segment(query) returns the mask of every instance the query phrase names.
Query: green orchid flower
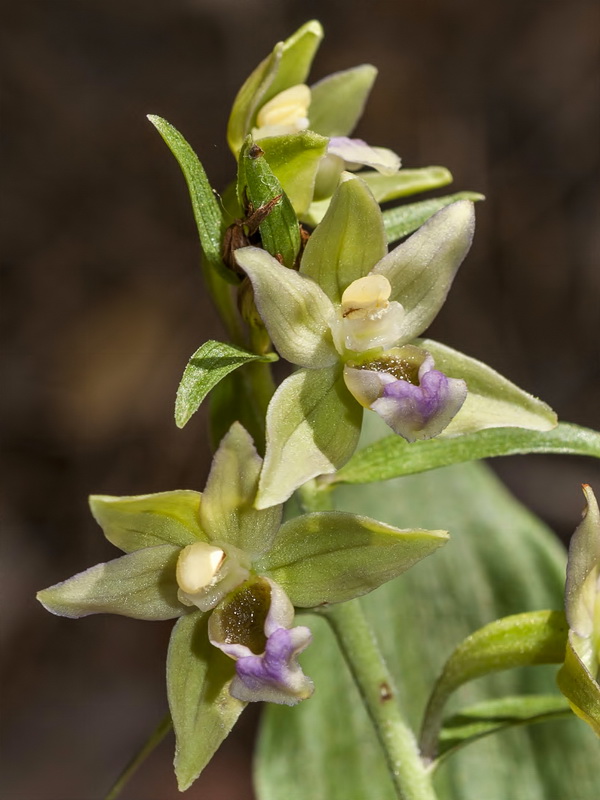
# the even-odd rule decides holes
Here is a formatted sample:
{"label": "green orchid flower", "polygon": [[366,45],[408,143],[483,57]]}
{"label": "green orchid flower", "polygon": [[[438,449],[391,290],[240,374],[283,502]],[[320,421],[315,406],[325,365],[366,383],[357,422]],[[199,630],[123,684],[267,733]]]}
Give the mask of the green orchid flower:
{"label": "green orchid flower", "polygon": [[294,608],[312,608],[323,604],[343,602],[366,593],[396,576],[446,542],[446,531],[400,530],[361,516],[340,512],[317,512],[298,517],[281,524],[282,505],[257,511],[254,504],[262,463],[246,430],[235,422],[216,452],[204,492],[176,491],[133,497],[91,497],[91,510],[108,540],[126,553],[117,559],[98,565],[38,593],[38,600],[52,613],[70,618],[108,612],[146,620],[178,619],[171,636],[167,659],[167,683],[170,711],[176,735],[175,771],[182,791],[193,782],[229,732],[247,702],[260,700],[291,705],[311,696],[314,686],[298,664],[297,656],[312,640],[309,627],[293,626]]}
{"label": "green orchid flower", "polygon": [[569,701],[574,712],[589,724],[600,737],[600,512],[596,498],[590,486],[584,484],[583,489],[587,505],[583,519],[571,539],[569,550],[565,596],[566,615],[569,628],[565,662],[558,675],[558,686]]}
{"label": "green orchid flower", "polygon": [[267,412],[267,448],[256,507],[263,508],[286,499],[299,485],[316,476],[333,472],[347,461],[356,448],[364,407],[376,412],[395,432],[410,441],[504,426],[548,430],[556,426],[556,417],[547,405],[523,391],[485,365],[433,341],[417,339],[434,319],[444,302],[457,269],[470,248],[474,226],[474,204],[463,199],[439,211],[409,239],[388,253],[381,212],[369,188],[357,177],[345,172],[327,213],[307,243],[298,272],[287,269],[265,251],[251,246],[235,251],[237,261],[252,283],[256,305],[278,353],[300,369],[279,385]]}

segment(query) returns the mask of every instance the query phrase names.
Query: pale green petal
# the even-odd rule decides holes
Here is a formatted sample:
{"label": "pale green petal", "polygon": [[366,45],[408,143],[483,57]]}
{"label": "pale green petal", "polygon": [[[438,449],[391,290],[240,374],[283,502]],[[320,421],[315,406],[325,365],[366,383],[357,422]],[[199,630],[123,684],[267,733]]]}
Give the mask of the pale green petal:
{"label": "pale green petal", "polygon": [[572,537],[569,548],[565,597],[566,612],[570,627],[581,637],[591,637],[594,631],[594,616],[596,604],[600,607],[600,512],[596,498],[590,486],[584,484],[583,488],[587,505],[583,518]]}
{"label": "pale green petal", "polygon": [[572,710],[583,720],[588,723],[597,736],[600,737],[600,685],[590,673],[579,656],[573,643],[574,633],[570,632],[566,651],[565,662],[558,674],[557,682],[560,689],[570,702]]}
{"label": "pale green petal", "polygon": [[341,367],[318,370],[300,370],[285,380],[274,394],[267,412],[267,449],[256,505],[261,508],[284,502],[296,488],[317,475],[333,472],[348,460],[354,451],[359,437],[362,417],[362,409],[345,387]]}
{"label": "pale green petal", "polygon": [[185,791],[197,778],[231,730],[246,704],[230,696],[229,690],[230,683],[235,674],[235,662],[209,643],[207,628],[208,615],[195,612],[179,620],[171,635],[167,659],[167,686],[170,710],[176,738],[175,771],[180,791]]}
{"label": "pale green petal", "polygon": [[448,347],[427,339],[415,342],[434,356],[435,368],[452,378],[460,378],[466,381],[468,390],[467,397],[460,411],[440,436],[445,437],[496,427],[517,427],[543,431],[552,430],[557,424],[556,414],[547,404],[521,389],[487,365]]}
{"label": "pale green petal", "polygon": [[445,543],[448,537],[446,531],[402,530],[366,517],[342,512],[321,512],[301,516],[288,521],[282,526],[273,547],[256,565],[257,570],[276,581],[285,591],[296,607],[314,607],[324,603],[343,602],[367,593],[400,574]]}
{"label": "pale green petal", "polygon": [[297,215],[303,214],[308,208],[312,201],[317,173],[320,161],[326,152],[328,139],[308,130],[292,135],[270,137],[260,141],[260,146],[273,173],[278,178]]}
{"label": "pale green petal", "polygon": [[282,357],[294,364],[315,368],[330,366],[336,362],[338,356],[332,342],[329,324],[334,314],[333,306],[325,294],[315,282],[282,265],[265,251],[254,247],[247,247],[236,250],[235,254],[238,262],[250,278],[254,290],[256,305],[275,347]]}
{"label": "pale green petal", "polygon": [[175,575],[176,564],[181,548],[170,545],[161,545],[156,547],[150,547],[95,566],[64,581],[38,593],[37,598],[47,610],[60,616],[74,618],[101,613],[109,613],[147,620],[163,620],[180,616],[188,611],[177,599],[177,585]]}
{"label": "pale green petal", "polygon": [[368,97],[377,74],[377,69],[368,63],[353,68],[331,74],[311,87],[312,99],[309,111],[310,129],[322,135],[328,137],[347,136],[352,132],[362,115]]}
{"label": "pale green petal", "polygon": [[264,552],[270,545],[281,521],[281,506],[258,511],[254,505],[262,463],[250,436],[239,423],[234,423],[222,441],[213,459],[200,510],[201,523],[210,541],[230,544],[251,556]]}
{"label": "pale green petal", "polygon": [[375,171],[369,171],[361,172],[360,176],[368,185],[378,203],[386,202],[391,200],[442,187],[451,183],[453,179],[451,173],[446,168],[438,166],[432,166],[416,169],[403,169],[392,175],[383,175]]}
{"label": "pale green petal", "polygon": [[307,243],[301,262],[300,273],[316,281],[334,303],[340,303],[342,294],[349,284],[367,274],[387,252],[387,242],[380,209],[370,191],[360,179],[348,173],[344,173],[341,181],[332,199],[327,212]]}
{"label": "pale green petal", "polygon": [[163,544],[177,545],[182,547],[207,538],[200,527],[199,514],[201,496],[199,492],[188,490],[178,490],[145,495],[116,497],[112,496],[94,495],[89,498],[91,512],[109,541],[125,552],[130,552]]}
{"label": "pale green petal", "polygon": [[474,208],[471,202],[463,200],[446,207],[432,217],[405,242],[396,247],[374,267],[373,272],[387,277],[392,287],[391,300],[399,301],[406,310],[399,344],[407,342],[424,331],[431,323],[443,305],[457,270],[470,248],[474,230]]}

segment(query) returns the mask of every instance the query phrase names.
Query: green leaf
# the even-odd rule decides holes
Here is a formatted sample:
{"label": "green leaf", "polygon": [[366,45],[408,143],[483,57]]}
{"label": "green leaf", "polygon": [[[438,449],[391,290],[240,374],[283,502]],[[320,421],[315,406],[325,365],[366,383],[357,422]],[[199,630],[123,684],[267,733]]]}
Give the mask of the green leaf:
{"label": "green leaf", "polygon": [[[454,180],[448,168],[437,166],[432,166],[416,169],[401,169],[397,174],[389,175],[384,175],[374,171],[360,174],[371,190],[378,203],[383,203],[395,199],[439,188],[449,184]],[[388,216],[392,212],[385,212]]]}
{"label": "green leaf", "polygon": [[235,664],[217,648],[210,644],[207,631],[207,616],[195,611],[177,622],[171,636],[167,659],[167,685],[170,710],[176,737],[175,770],[180,791],[184,791],[194,782],[233,727],[245,705],[229,695],[229,685],[235,673]]}
{"label": "green leaf", "polygon": [[181,547],[206,538],[199,524],[199,513],[201,493],[189,490],[177,490],[161,493],[120,497],[96,495],[89,498],[91,512],[107,539],[126,553],[163,544],[169,544]]}
{"label": "green leaf", "polygon": [[333,345],[329,323],[333,315],[333,307],[326,295],[316,283],[293,270],[286,269],[265,251],[254,247],[246,247],[236,251],[237,260],[252,282],[257,309],[277,350],[285,360],[298,365],[316,368],[331,366],[339,357]]}
{"label": "green leaf", "polygon": [[296,607],[315,607],[325,603],[339,603],[364,594],[397,576],[445,544],[448,537],[446,531],[401,530],[366,517],[340,512],[320,512],[304,515],[288,521],[281,528],[273,546],[255,565],[258,572],[269,576],[283,588]]}
{"label": "green leaf", "polygon": [[224,265],[222,259],[222,244],[224,231],[226,226],[220,206],[200,161],[187,141],[170,123],[156,115],[148,115],[149,121],[154,125],[177,160],[185,178],[189,191],[194,215],[204,255],[211,269],[215,270],[228,283],[237,283],[237,278]]}
{"label": "green leaf", "polygon": [[387,245],[379,207],[363,181],[345,172],[325,216],[312,235],[305,248],[300,267],[301,274],[314,280],[334,303],[339,303],[343,292],[350,283],[368,273],[387,252]]}
{"label": "green leaf", "polygon": [[485,199],[484,195],[474,192],[464,191],[453,194],[403,205],[383,212],[383,223],[389,245],[414,232],[439,210],[460,200],[468,200],[474,202],[480,201]]}
{"label": "green leaf", "polygon": [[242,86],[235,99],[227,127],[227,139],[232,152],[237,156],[246,137],[251,131],[260,107],[277,94],[289,87],[305,82],[315,53],[323,36],[323,31],[319,22],[313,20],[304,25],[284,42],[279,42],[274,48],[271,54],[259,64]]}
{"label": "green leaf", "polygon": [[238,188],[238,197],[243,197],[244,186],[254,211],[264,208],[270,209],[259,226],[263,247],[287,267],[294,267],[300,248],[300,231],[295,212],[279,181],[274,175],[264,156],[263,150],[248,137],[240,154]]}
{"label": "green leaf", "polygon": [[525,695],[508,697],[479,703],[464,709],[446,720],[440,734],[440,754],[436,763],[462,747],[484,737],[511,727],[535,724],[563,717],[570,717],[572,712],[564,697],[553,695]]}
{"label": "green leaf", "polygon": [[328,139],[308,130],[291,135],[268,137],[260,140],[260,146],[273,173],[280,183],[296,214],[300,215],[307,209],[312,201],[316,177],[320,162],[326,152]]}
{"label": "green leaf", "polygon": [[[411,725],[417,729],[433,682],[452,649],[472,631],[498,617],[535,609],[561,606],[564,583],[565,554],[548,529],[508,495],[491,473],[480,465],[467,464],[366,487],[341,487],[336,494],[336,506],[347,511],[372,516],[399,527],[448,528],[453,536],[448,544],[398,578],[360,599],[383,650],[400,693],[399,702]],[[397,798],[372,726],[325,621],[312,617],[306,619],[313,633],[313,643],[302,656],[302,668],[315,681],[315,696],[292,710],[269,707],[264,714],[256,766],[257,793],[260,800],[328,800],[332,798],[392,800]],[[574,718],[535,726],[526,726],[484,738],[442,763],[434,778],[440,800],[505,800],[517,796],[531,800],[566,798],[594,800],[600,795],[597,739]],[[537,666],[492,674],[462,687],[451,700],[450,712],[488,698],[555,691],[555,666]]]}
{"label": "green leaf", "polygon": [[175,420],[178,427],[183,428],[199,407],[209,392],[227,375],[245,364],[252,362],[271,362],[277,360],[277,356],[272,353],[265,355],[255,354],[237,346],[210,340],[200,347],[191,357],[185,369],[177,392],[175,408]]}
{"label": "green leaf", "polygon": [[108,562],[99,564],[60,583],[38,593],[37,598],[46,609],[57,615],[74,618],[101,613],[109,613],[147,620],[161,620],[173,618],[184,614],[187,610],[177,599],[177,585],[175,575],[176,564],[181,548],[165,544],[134,552]]}
{"label": "green leaf", "polygon": [[556,414],[547,404],[521,389],[488,366],[472,358],[431,340],[425,339],[415,342],[431,353],[435,361],[435,367],[451,378],[460,378],[466,381],[468,389],[468,395],[460,411],[444,431],[442,437],[449,437],[481,430],[485,428],[510,427],[519,427],[541,431],[551,431],[557,424]]}
{"label": "green leaf", "polygon": [[537,611],[513,615],[496,620],[470,634],[454,651],[445,664],[442,672],[436,683],[429,699],[422,726],[421,747],[425,758],[433,759],[436,754],[438,733],[440,728],[444,706],[453,692],[465,683],[493,672],[529,665],[560,663],[564,660],[568,628],[563,611]]}
{"label": "green leaf", "polygon": [[570,703],[573,711],[592,728],[596,735],[600,737],[600,686],[587,669],[573,645],[573,632],[570,632],[566,653],[565,662],[558,674],[557,681],[560,690]]}
{"label": "green leaf", "polygon": [[265,551],[270,545],[280,525],[282,509],[279,505],[262,510],[255,509],[253,505],[257,491],[262,462],[247,431],[238,423],[234,423],[221,442],[213,460],[200,509],[200,520],[211,541],[228,543],[252,556]]}
{"label": "green leaf", "polygon": [[347,70],[334,73],[311,86],[311,104],[309,110],[309,128],[325,137],[347,136],[352,132],[360,118],[377,74],[377,69],[368,63]]}
{"label": "green leaf", "polygon": [[561,422],[555,429],[544,432],[527,430],[522,428],[492,428],[451,438],[438,438],[410,443],[398,436],[387,436],[356,452],[349,462],[334,475],[327,479],[327,483],[347,483],[351,484],[383,481],[402,476],[426,471],[453,464],[490,457],[532,453],[584,455],[600,458],[600,434],[592,430]]}
{"label": "green leaf", "polygon": [[400,327],[398,344],[405,344],[424,331],[437,315],[445,300],[455,275],[471,246],[475,224],[473,204],[468,201],[458,201],[437,213],[405,242],[399,245],[376,264],[372,273],[384,275],[390,282],[392,289],[390,300],[401,302],[405,312]]}
{"label": "green leaf", "polygon": [[349,393],[345,386],[341,369],[337,364],[334,368],[314,370],[299,370],[284,381],[275,392],[267,412],[267,447],[256,505],[260,509],[286,501],[296,488],[317,475],[333,472],[348,460],[354,451],[360,434],[362,408]]}

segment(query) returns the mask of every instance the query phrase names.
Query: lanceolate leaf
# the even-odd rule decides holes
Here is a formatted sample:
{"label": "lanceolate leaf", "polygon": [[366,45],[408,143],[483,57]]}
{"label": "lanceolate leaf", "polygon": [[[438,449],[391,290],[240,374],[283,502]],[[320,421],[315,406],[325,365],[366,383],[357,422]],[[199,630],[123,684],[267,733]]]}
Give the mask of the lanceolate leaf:
{"label": "lanceolate leaf", "polygon": [[[340,487],[335,505],[348,511],[370,515],[400,527],[449,528],[451,542],[398,578],[361,599],[400,690],[399,701],[411,724],[418,730],[427,696],[449,653],[470,633],[495,618],[541,608],[561,608],[563,600],[565,556],[550,532],[507,494],[505,489],[481,465],[467,464],[369,487]],[[392,800],[396,797],[383,757],[358,694],[324,621],[309,617],[314,642],[302,657],[303,669],[315,680],[315,697],[293,709],[268,708],[264,719],[256,768],[259,800],[328,800],[332,798]],[[600,794],[597,740],[589,729],[575,718],[526,726],[484,738],[440,764],[434,780],[440,800],[504,800],[517,796],[534,800],[577,796],[577,800],[595,800]],[[450,701],[449,714],[480,701],[517,695],[556,693],[555,665],[520,668],[490,675],[463,686]]]}
{"label": "lanceolate leaf", "polygon": [[479,703],[464,709],[446,720],[440,734],[440,747],[437,763],[460,748],[481,738],[511,727],[540,723],[563,717],[570,717],[572,713],[569,704],[563,697],[554,694],[550,695],[529,695],[513,696]]}
{"label": "lanceolate leaf", "polygon": [[395,199],[442,187],[452,182],[452,175],[446,168],[437,166],[415,169],[402,169],[395,175],[384,175],[377,172],[368,172],[361,175],[373,193],[377,201],[381,203]]}
{"label": "lanceolate leaf", "polygon": [[186,790],[194,781],[212,757],[235,723],[245,704],[233,698],[229,693],[229,685],[235,673],[235,663],[209,643],[207,628],[207,617],[197,611],[179,620],[172,633],[167,658],[167,684],[169,703],[176,739],[175,770],[180,791]]}
{"label": "lanceolate leaf", "polygon": [[180,165],[189,189],[192,206],[203,252],[211,268],[215,270],[228,282],[237,282],[237,278],[224,267],[221,253],[223,234],[226,226],[221,209],[206,175],[203,167],[195,153],[183,136],[167,121],[156,115],[149,115],[148,119],[157,129]]}
{"label": "lanceolate leaf", "polygon": [[473,202],[484,200],[484,196],[476,192],[464,191],[453,194],[408,204],[383,211],[383,224],[389,245],[414,232],[432,216],[443,208],[459,200],[469,200]]}
{"label": "lanceolate leaf", "polygon": [[398,436],[388,436],[356,452],[349,462],[327,481],[333,483],[367,483],[385,480],[463,462],[491,457],[520,454],[536,453],[584,455],[600,458],[600,434],[593,430],[561,422],[555,429],[545,432],[516,428],[488,429],[447,439],[438,438],[410,443]]}
{"label": "lanceolate leaf", "polygon": [[202,345],[191,357],[185,370],[178,388],[175,407],[175,419],[178,427],[182,429],[197,410],[211,389],[219,383],[225,376],[245,364],[255,361],[271,362],[278,359],[276,354],[261,355],[247,351],[236,346],[211,340]]}

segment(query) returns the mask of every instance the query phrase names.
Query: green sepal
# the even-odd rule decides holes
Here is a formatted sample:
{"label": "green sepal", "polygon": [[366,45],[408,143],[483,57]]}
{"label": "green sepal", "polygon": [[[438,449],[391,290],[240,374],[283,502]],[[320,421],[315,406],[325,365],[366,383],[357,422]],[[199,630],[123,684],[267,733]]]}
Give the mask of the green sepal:
{"label": "green sepal", "polygon": [[379,207],[367,186],[358,178],[348,173],[344,173],[325,216],[312,235],[305,248],[300,267],[301,274],[314,280],[334,303],[340,303],[342,294],[349,284],[367,274],[387,252],[387,243]]}
{"label": "green sepal", "polygon": [[461,748],[486,736],[514,727],[534,724],[571,716],[571,710],[567,701],[560,695],[533,695],[512,696],[481,702],[466,708],[446,719],[440,732],[439,753],[434,766],[438,766],[441,761]]}
{"label": "green sepal", "polygon": [[368,185],[378,203],[382,203],[403,197],[443,187],[451,183],[453,179],[451,172],[446,168],[439,166],[432,166],[416,169],[401,169],[398,173],[391,175],[386,175],[373,171],[365,171],[360,176]]}
{"label": "green sepal", "polygon": [[242,426],[236,421],[221,442],[213,460],[210,473],[205,488],[200,509],[200,522],[210,541],[232,545],[250,556],[264,552],[270,545],[279,527],[281,520],[281,506],[276,506],[262,510],[255,509],[253,505],[257,490],[262,461],[255,448],[250,436]]}
{"label": "green sepal", "polygon": [[387,436],[356,452],[347,464],[324,482],[334,484],[348,483],[353,484],[377,482],[464,462],[483,458],[532,453],[584,455],[600,458],[600,432],[561,422],[554,430],[544,432],[527,430],[522,428],[492,428],[447,439],[438,437],[428,440],[410,443],[398,436]]}
{"label": "green sepal", "polygon": [[269,362],[276,361],[278,357],[275,353],[261,355],[230,344],[209,340],[202,345],[191,357],[185,369],[177,391],[175,407],[175,420],[178,428],[183,428],[198,409],[209,392],[226,376],[243,365],[253,362]]}
{"label": "green sepal", "polygon": [[238,170],[238,197],[242,205],[245,193],[255,212],[264,207],[269,209],[259,226],[263,248],[287,267],[294,267],[301,245],[299,226],[295,211],[280,182],[275,176],[265,158],[263,150],[248,136],[240,154]]}
{"label": "green sepal", "polygon": [[384,275],[391,283],[392,291],[389,299],[401,303],[405,312],[400,325],[398,344],[407,343],[426,329],[436,316],[445,301],[455,275],[470,248],[473,237],[475,221],[473,204],[467,201],[459,201],[439,211],[406,241],[396,247],[376,264],[372,273]]}
{"label": "green sepal", "polygon": [[467,397],[461,409],[440,436],[449,437],[481,430],[486,428],[515,427],[547,432],[557,426],[557,418],[555,412],[544,402],[521,389],[487,365],[448,347],[428,339],[424,339],[414,342],[429,352],[435,360],[435,368],[451,378],[459,378],[466,381],[468,389]]}
{"label": "green sepal", "polygon": [[422,726],[421,749],[426,758],[433,758],[436,752],[436,744],[444,707],[451,694],[459,687],[472,680],[492,673],[517,667],[544,664],[561,663],[564,659],[568,628],[563,611],[551,611],[543,610],[513,615],[499,619],[479,629],[465,639],[454,651],[446,662],[429,698]]}
{"label": "green sepal", "polygon": [[477,202],[485,199],[484,195],[469,191],[464,191],[453,194],[403,205],[383,211],[383,221],[388,243],[391,244],[415,231],[441,209],[460,200],[468,200],[472,202]]}
{"label": "green sepal", "polygon": [[246,704],[229,695],[229,685],[235,673],[235,662],[209,643],[207,628],[208,616],[197,611],[177,621],[171,635],[167,659],[167,685],[169,704],[176,740],[174,765],[179,789],[184,792],[194,782],[233,727]]}
{"label": "green sepal", "polygon": [[600,685],[593,677],[582,661],[573,644],[573,632],[570,632],[567,645],[564,664],[559,671],[557,677],[558,687],[569,702],[573,712],[588,724],[600,738]]}
{"label": "green sepal", "polygon": [[228,283],[237,283],[237,277],[226,268],[222,259],[222,242],[226,225],[221,208],[200,161],[190,145],[174,126],[157,115],[148,115],[149,121],[154,125],[177,160],[185,178],[189,191],[194,215],[204,256],[210,268],[215,270]]}
{"label": "green sepal", "polygon": [[184,547],[206,537],[199,524],[199,510],[202,496],[200,492],[189,490],[177,490],[160,493],[121,497],[98,495],[92,495],[89,499],[90,508],[93,516],[102,529],[107,540],[127,553],[166,544]]}
{"label": "green sepal", "polygon": [[282,526],[272,548],[255,565],[258,572],[271,578],[283,588],[293,604],[298,607],[315,607],[325,603],[340,603],[367,593],[397,576],[447,542],[448,536],[446,531],[402,530],[366,517],[342,512],[316,512],[291,519]]}
{"label": "green sepal", "polygon": [[236,260],[251,280],[256,306],[275,347],[282,357],[294,364],[315,368],[330,366],[337,362],[339,357],[334,347],[329,325],[334,313],[333,306],[324,292],[315,282],[293,270],[288,270],[262,249],[247,246],[236,251]]}
{"label": "green sepal", "polygon": [[259,509],[284,502],[301,484],[322,473],[332,473],[346,462],[355,450],[359,438],[362,418],[362,408],[349,393],[345,385],[341,368],[337,365],[331,368],[315,370],[299,370],[284,381],[275,392],[267,411],[266,425],[267,433],[267,447],[256,504]]}
{"label": "green sepal", "polygon": [[181,548],[165,544],[134,552],[105,563],[98,564],[60,583],[38,592],[37,598],[47,610],[60,616],[74,618],[101,613],[109,613],[147,620],[164,620],[180,616],[188,610],[177,600],[176,564]]}
{"label": "green sepal", "polygon": [[260,140],[259,145],[271,170],[280,183],[296,214],[301,215],[307,210],[312,201],[316,177],[320,162],[327,150],[328,139],[309,130],[293,134],[269,137]]}
{"label": "green sepal", "polygon": [[325,137],[348,136],[359,121],[377,74],[377,69],[368,63],[353,68],[331,74],[311,86],[311,102],[309,110],[309,128]]}
{"label": "green sepal", "polygon": [[235,98],[227,128],[227,139],[233,154],[237,157],[245,138],[251,131],[260,108],[273,97],[285,89],[304,82],[308,74],[316,51],[323,37],[323,29],[318,21],[312,20],[302,26],[286,40],[275,45],[273,52],[259,64],[242,86]]}

